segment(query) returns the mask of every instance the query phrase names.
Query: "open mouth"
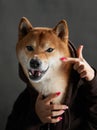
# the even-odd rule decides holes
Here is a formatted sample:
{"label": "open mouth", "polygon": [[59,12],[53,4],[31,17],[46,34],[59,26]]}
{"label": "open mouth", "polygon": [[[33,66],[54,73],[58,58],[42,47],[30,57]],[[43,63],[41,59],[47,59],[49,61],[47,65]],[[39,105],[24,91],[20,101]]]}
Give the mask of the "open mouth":
{"label": "open mouth", "polygon": [[49,67],[44,71],[42,71],[34,69],[30,69],[28,70],[29,74],[29,78],[32,80],[40,80],[47,71]]}

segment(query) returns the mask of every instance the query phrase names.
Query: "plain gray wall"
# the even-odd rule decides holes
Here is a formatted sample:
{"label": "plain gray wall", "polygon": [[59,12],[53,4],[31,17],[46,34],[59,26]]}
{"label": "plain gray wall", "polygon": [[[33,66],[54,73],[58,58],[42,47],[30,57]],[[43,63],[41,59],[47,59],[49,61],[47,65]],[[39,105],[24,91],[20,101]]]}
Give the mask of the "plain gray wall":
{"label": "plain gray wall", "polygon": [[4,130],[7,119],[8,116],[12,109],[14,102],[20,93],[25,88],[25,84],[19,79],[18,74],[18,67],[15,49],[16,44],[18,37],[18,24],[22,16],[26,17],[32,22],[33,26],[43,26],[54,27],[60,20],[65,19],[67,20],[69,28],[70,35],[70,39],[78,48],[78,45],[82,44],[84,45],[83,54],[85,58],[90,64],[96,68],[97,66],[97,59],[96,61],[97,56],[96,52],[97,48],[97,0],[7,0],[9,1],[4,0],[0,0],[0,130]]}

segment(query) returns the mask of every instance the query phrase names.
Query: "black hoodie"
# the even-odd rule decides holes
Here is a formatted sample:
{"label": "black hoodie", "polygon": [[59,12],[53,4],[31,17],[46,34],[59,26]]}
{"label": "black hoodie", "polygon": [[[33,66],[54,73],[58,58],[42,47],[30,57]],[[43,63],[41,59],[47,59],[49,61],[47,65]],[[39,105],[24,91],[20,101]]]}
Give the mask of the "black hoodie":
{"label": "black hoodie", "polygon": [[[59,122],[55,124],[43,124],[38,117],[35,111],[35,102],[38,95],[38,94],[31,86],[28,80],[24,74],[21,66],[19,64],[19,73],[20,77],[27,85],[26,89],[22,92],[16,101],[13,107],[13,109],[10,115],[9,115],[6,127],[6,130],[97,130],[97,75],[95,70],[95,78],[91,81],[87,81],[84,79],[80,79],[80,77],[78,73],[74,70],[72,68],[72,72],[70,77],[69,86],[65,101],[64,100],[64,104],[69,106],[69,108],[62,116],[63,119]],[[74,57],[76,57],[76,52],[74,46],[69,42],[70,49],[73,56]]]}

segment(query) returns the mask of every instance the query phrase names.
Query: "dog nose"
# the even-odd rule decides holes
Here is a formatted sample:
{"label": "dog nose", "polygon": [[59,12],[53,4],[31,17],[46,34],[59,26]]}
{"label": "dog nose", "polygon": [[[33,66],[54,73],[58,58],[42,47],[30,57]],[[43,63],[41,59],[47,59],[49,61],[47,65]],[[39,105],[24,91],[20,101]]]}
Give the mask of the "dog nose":
{"label": "dog nose", "polygon": [[30,63],[30,67],[35,69],[39,68],[42,63],[39,59],[31,59]]}

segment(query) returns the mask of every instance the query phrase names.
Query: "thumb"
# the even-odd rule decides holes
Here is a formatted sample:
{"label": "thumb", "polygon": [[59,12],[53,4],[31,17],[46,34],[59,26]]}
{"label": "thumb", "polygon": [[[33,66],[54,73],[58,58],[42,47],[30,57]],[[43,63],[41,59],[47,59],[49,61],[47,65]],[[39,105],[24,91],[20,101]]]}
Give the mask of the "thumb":
{"label": "thumb", "polygon": [[82,52],[83,50],[83,45],[80,45],[78,49],[77,50],[77,57],[79,58],[83,58]]}

